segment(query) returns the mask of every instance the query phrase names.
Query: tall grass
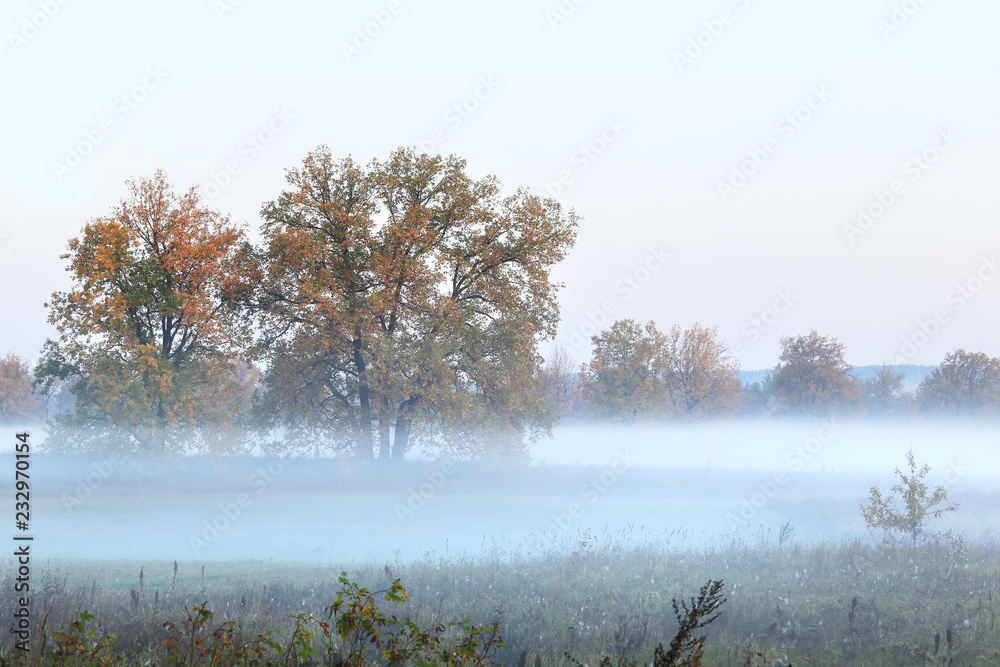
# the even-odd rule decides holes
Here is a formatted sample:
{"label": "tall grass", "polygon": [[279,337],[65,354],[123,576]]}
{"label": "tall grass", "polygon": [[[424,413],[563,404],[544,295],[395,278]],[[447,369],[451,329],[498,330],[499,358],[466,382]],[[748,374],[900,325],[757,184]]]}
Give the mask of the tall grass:
{"label": "tall grass", "polygon": [[[689,599],[708,580],[725,580],[719,618],[706,629],[705,665],[793,664],[800,665],[1000,664],[1000,631],[996,626],[1000,549],[988,539],[972,544],[947,535],[912,546],[879,546],[859,540],[810,544],[795,542],[786,529],[774,538],[765,532],[750,540],[728,540],[703,548],[661,548],[627,534],[607,536],[576,535],[571,548],[528,557],[516,548],[492,548],[479,558],[454,558],[429,554],[419,561],[316,566],[251,563],[204,563],[130,562],[53,563],[42,572],[32,603],[32,619],[47,617],[47,630],[67,628],[81,608],[93,613],[92,627],[115,634],[121,660],[133,665],[150,659],[169,635],[162,623],[183,618],[185,609],[204,604],[219,623],[233,621],[247,636],[272,629],[282,642],[292,635],[296,613],[321,614],[343,588],[337,577],[346,568],[352,580],[376,591],[399,577],[410,597],[399,611],[424,628],[469,619],[487,625],[502,611],[500,632],[507,646],[495,655],[500,664],[560,665],[575,659],[589,664],[637,661],[649,665],[658,644],[668,644],[679,628],[671,601]],[[5,609],[13,606],[12,568],[0,594]],[[9,634],[0,635],[0,652],[9,657],[12,647]]]}

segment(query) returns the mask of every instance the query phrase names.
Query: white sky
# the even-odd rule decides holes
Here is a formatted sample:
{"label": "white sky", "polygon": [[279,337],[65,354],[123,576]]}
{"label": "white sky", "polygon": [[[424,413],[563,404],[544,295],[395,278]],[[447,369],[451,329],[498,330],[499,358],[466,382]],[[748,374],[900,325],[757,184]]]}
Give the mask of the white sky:
{"label": "white sky", "polygon": [[[320,143],[364,162],[445,131],[433,152],[461,155],[475,175],[495,173],[510,192],[520,184],[542,192],[566,170],[570,178],[557,198],[585,218],[576,248],[555,275],[563,283],[561,340],[584,362],[590,349],[579,344],[589,316],[610,300],[615,317],[651,318],[664,330],[675,324],[716,326],[749,370],[775,364],[779,337],[817,330],[846,342],[849,361],[860,365],[896,359],[932,365],[958,346],[1000,356],[1000,284],[982,262],[1000,251],[1000,122],[1000,4],[990,0],[900,1],[914,13],[891,35],[878,24],[892,17],[894,0],[726,0],[703,3],[564,0],[565,20],[550,25],[560,2],[423,0],[333,3],[251,0],[110,1],[5,0],[0,12],[0,83],[4,92],[0,176],[0,348],[35,359],[49,329],[42,304],[53,291],[69,287],[59,256],[89,218],[106,214],[125,194],[124,180],[164,168],[177,188],[212,184],[211,175],[235,160],[241,170],[211,203],[254,230],[261,205],[284,189],[284,173]],[[899,195],[885,214],[850,242],[843,229],[897,179]],[[725,202],[717,186],[752,152],[771,148],[767,161]],[[392,18],[349,60],[343,49],[376,12]],[[53,167],[90,133],[102,141],[61,179]],[[933,165],[915,172],[907,160],[933,147],[942,129],[956,135]],[[278,110],[295,117],[259,151],[243,143],[266,128]],[[671,258],[630,296],[622,277],[648,278],[642,265],[661,247]],[[448,110],[476,91],[482,79],[496,83],[463,119]],[[612,121],[604,153],[583,160],[577,149],[599,137]],[[700,35],[704,53],[680,68],[675,56]],[[793,303],[772,320],[768,311],[782,289]],[[779,122],[797,109],[808,118],[793,132]],[[941,321],[932,337],[917,333],[936,310]],[[831,97],[801,110],[817,88]],[[972,300],[952,290],[971,279]],[[119,99],[140,85],[131,109]]]}

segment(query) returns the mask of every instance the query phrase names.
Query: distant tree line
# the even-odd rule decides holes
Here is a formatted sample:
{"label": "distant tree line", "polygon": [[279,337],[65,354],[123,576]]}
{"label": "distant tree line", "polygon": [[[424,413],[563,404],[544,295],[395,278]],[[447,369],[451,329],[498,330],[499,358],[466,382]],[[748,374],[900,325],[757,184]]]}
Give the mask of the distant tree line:
{"label": "distant tree line", "polygon": [[555,335],[560,312],[550,271],[574,245],[579,219],[556,202],[521,189],[504,196],[496,177],[471,178],[463,160],[400,150],[364,166],[320,147],[287,174],[287,189],[261,207],[260,242],[251,242],[245,229],[204,204],[196,188],[177,193],[162,174],[128,183],[128,195],[107,215],[88,221],[62,257],[71,276],[71,289],[54,293],[46,306],[58,336],[46,341],[34,369],[12,353],[0,360],[0,422],[46,422],[48,447],[65,451],[111,450],[157,454],[188,452],[237,453],[251,449],[349,455],[388,462],[415,448],[444,449],[456,455],[524,454],[529,440],[551,432],[558,420],[595,419],[620,422],[774,415],[996,415],[1000,409],[1000,360],[981,353],[953,352],[911,393],[904,390],[904,376],[887,366],[863,380],[845,360],[843,344],[817,333],[783,339],[778,364],[756,383],[740,383],[740,368],[715,330],[696,325],[660,331],[655,324],[622,319],[592,338],[591,358],[580,366],[562,349],[544,360],[538,346]]}
{"label": "distant tree line", "polygon": [[[644,325],[624,319],[594,337],[591,360],[578,367],[565,349],[559,348],[520,385],[532,395],[520,401],[534,406],[536,424],[594,420],[628,423],[647,421],[792,416],[895,417],[987,417],[1000,415],[1000,359],[960,349],[950,353],[911,391],[904,389],[906,376],[886,364],[864,379],[844,360],[844,344],[813,331],[806,335],[782,338],[778,363],[758,381],[741,384],[739,364],[729,355],[716,330],[696,324],[685,331],[674,325],[665,335],[651,322]],[[0,361],[0,422],[50,422],[55,429],[81,428],[90,417],[76,407],[79,395],[92,406],[114,407],[115,402],[88,396],[79,380],[46,374],[48,359],[39,364],[33,375],[26,361],[11,353]],[[227,387],[205,395],[226,397],[225,425],[236,440],[227,444],[238,450],[247,432],[282,424],[276,404],[289,397],[269,396],[271,392],[289,391],[294,401],[308,382],[300,372],[282,376],[275,369],[266,373],[240,359],[232,359],[213,383]],[[204,417],[183,424],[209,431],[219,424]],[[476,427],[454,418],[449,427],[462,434]],[[100,441],[78,435],[77,444],[84,448],[96,446]],[[172,438],[183,439],[184,431],[179,420],[165,428],[175,428]],[[503,442],[480,442],[480,453]],[[117,380],[94,374],[94,380],[109,384]],[[220,436],[217,428],[208,439],[216,446]],[[309,414],[288,409],[286,415]],[[516,449],[517,438],[505,444]],[[95,432],[84,430],[93,439]]]}
{"label": "distant tree line", "polygon": [[542,371],[542,390],[564,421],[598,419],[626,423],[648,420],[691,420],[709,418],[783,416],[863,416],[872,417],[953,416],[984,417],[1000,415],[1000,358],[960,349],[947,354],[943,362],[921,381],[915,392],[904,389],[906,375],[885,364],[870,377],[861,378],[845,359],[845,346],[835,338],[823,336],[813,329],[809,334],[782,338],[778,363],[757,382],[740,383],[740,366],[728,353],[716,330],[696,325],[683,331],[677,326],[662,334],[652,321],[642,325],[632,320],[619,320],[608,329],[592,337],[592,359],[576,368],[570,355],[561,347],[551,355]]}

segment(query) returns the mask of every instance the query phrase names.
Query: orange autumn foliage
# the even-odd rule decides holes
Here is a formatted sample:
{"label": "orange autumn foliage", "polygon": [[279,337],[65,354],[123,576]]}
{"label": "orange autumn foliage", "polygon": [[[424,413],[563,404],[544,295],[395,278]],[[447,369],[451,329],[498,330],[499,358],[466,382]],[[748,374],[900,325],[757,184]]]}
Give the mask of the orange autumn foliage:
{"label": "orange autumn foliage", "polygon": [[259,353],[270,363],[265,383],[272,416],[292,441],[297,434],[306,446],[386,459],[399,457],[417,441],[469,451],[490,447],[518,448],[523,434],[548,427],[535,390],[540,361],[538,341],[554,334],[558,318],[557,287],[548,273],[574,243],[577,218],[563,213],[558,203],[521,190],[505,198],[495,177],[470,178],[461,159],[434,157],[399,148],[384,163],[376,160],[365,168],[348,158],[336,159],[322,146],[287,176],[289,189],[263,208],[265,245],[246,265],[257,266],[245,289],[260,319]]}
{"label": "orange autumn foliage", "polygon": [[202,447],[235,448],[232,429],[241,404],[234,360],[247,333],[241,330],[240,314],[231,297],[234,280],[230,264],[244,238],[242,230],[215,211],[202,206],[196,189],[177,195],[159,170],[151,179],[127,182],[130,193],[109,215],[88,221],[79,237],[71,240],[64,256],[73,285],[69,291],[53,293],[49,306],[49,321],[59,329],[58,341],[47,341],[36,375],[44,392],[60,379],[75,378],[76,411],[56,418],[52,441],[71,447],[85,436],[131,450],[158,453],[191,445],[193,437]]}

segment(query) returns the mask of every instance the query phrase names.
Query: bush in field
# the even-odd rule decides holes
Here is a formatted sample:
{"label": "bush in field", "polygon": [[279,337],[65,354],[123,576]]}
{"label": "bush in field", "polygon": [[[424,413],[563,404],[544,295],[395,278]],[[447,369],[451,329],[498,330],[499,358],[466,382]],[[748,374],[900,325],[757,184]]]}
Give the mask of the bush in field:
{"label": "bush in field", "polygon": [[727,601],[721,593],[723,586],[723,580],[711,580],[700,589],[698,597],[690,599],[690,605],[683,599],[679,607],[676,600],[672,601],[673,610],[679,624],[678,631],[666,650],[661,643],[656,649],[653,663],[655,667],[696,667],[702,663],[707,636],[696,637],[694,633],[710,624],[720,616],[719,608]]}
{"label": "bush in field", "polygon": [[[344,572],[339,580],[346,587],[338,593],[336,602],[327,609],[327,619],[333,621],[333,629],[326,622],[320,622],[325,635],[330,639],[335,634],[337,639],[328,643],[326,664],[349,667],[373,664],[399,666],[412,663],[424,667],[440,665],[492,665],[491,656],[505,644],[499,634],[499,619],[488,625],[477,626],[468,618],[445,625],[440,623],[432,630],[423,630],[410,619],[399,620],[380,611],[375,604],[375,595],[383,595],[385,600],[401,603],[407,600],[407,593],[398,579],[387,589],[373,593],[349,581]],[[449,629],[459,631],[459,643],[451,644],[445,639]]]}
{"label": "bush in field", "polygon": [[[85,611],[80,611],[77,619],[71,622],[67,633],[53,632],[51,636],[54,643],[51,656],[51,665],[75,665],[99,667],[114,664],[115,660],[114,651],[116,644],[116,637],[112,634],[101,634],[94,630],[85,631],[86,622],[94,619],[93,615]],[[41,651],[44,653],[45,649],[44,643]]]}
{"label": "bush in field", "polygon": [[[707,636],[696,637],[695,633],[715,621],[721,614],[720,610],[726,599],[722,594],[723,580],[710,580],[700,590],[697,598],[691,597],[689,602],[682,599],[679,605],[676,599],[672,600],[673,611],[679,626],[677,631],[666,649],[660,642],[655,649],[651,667],[698,667],[703,664]],[[636,661],[627,661],[623,655],[618,658],[617,667],[639,667]],[[615,664],[609,656],[603,655],[598,667],[613,667]],[[585,666],[566,652],[566,657],[577,667]]]}
{"label": "bush in field", "polygon": [[[378,595],[388,602],[401,603],[407,600],[407,592],[398,579],[386,589],[373,592],[352,583],[343,572],[338,580],[344,585],[334,603],[327,607],[325,621],[305,612],[293,616],[294,628],[287,642],[278,641],[273,631],[266,631],[249,640],[244,639],[240,625],[235,621],[227,621],[211,631],[208,626],[215,614],[204,605],[185,608],[186,617],[181,623],[165,622],[162,627],[171,633],[162,643],[166,663],[186,667],[266,666],[327,665],[338,667],[360,667],[371,665],[435,667],[439,665],[477,667],[496,664],[491,658],[505,645],[499,633],[499,618],[489,625],[475,625],[470,618],[425,630],[408,618],[401,620],[382,611],[376,601]],[[65,633],[51,633],[55,646],[48,651],[43,643],[37,664],[83,667],[101,667],[122,662],[122,656],[116,654],[115,636],[85,629],[86,623],[94,619],[92,614],[82,610]],[[319,647],[313,639],[317,636],[324,638]],[[158,663],[154,654],[146,664]]]}
{"label": "bush in field", "polygon": [[[930,515],[938,519],[945,512],[958,510],[958,505],[954,504],[944,507],[938,507],[949,498],[947,490],[939,485],[931,491],[923,481],[931,468],[926,464],[918,471],[912,450],[907,451],[908,475],[897,467],[896,474],[900,481],[890,489],[894,495],[883,496],[878,486],[872,486],[868,503],[860,506],[861,513],[870,530],[880,529],[887,540],[895,541],[897,534],[909,535],[913,546],[923,532],[926,518]],[[899,508],[901,502],[904,508]]]}

